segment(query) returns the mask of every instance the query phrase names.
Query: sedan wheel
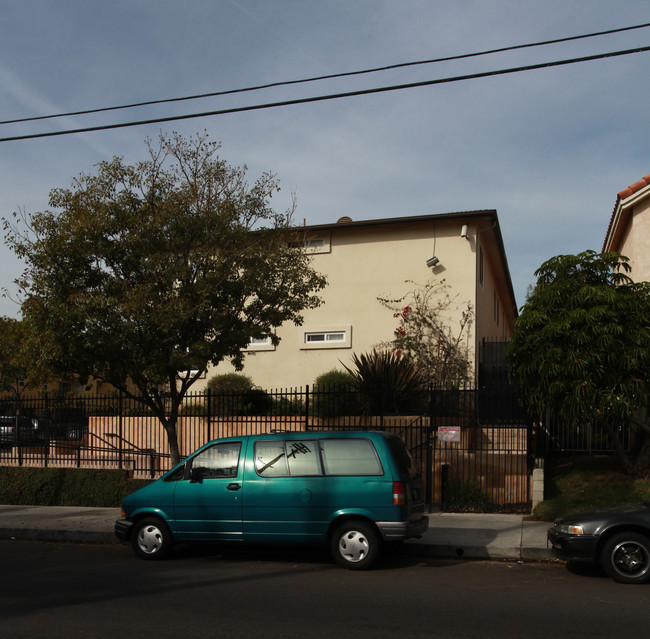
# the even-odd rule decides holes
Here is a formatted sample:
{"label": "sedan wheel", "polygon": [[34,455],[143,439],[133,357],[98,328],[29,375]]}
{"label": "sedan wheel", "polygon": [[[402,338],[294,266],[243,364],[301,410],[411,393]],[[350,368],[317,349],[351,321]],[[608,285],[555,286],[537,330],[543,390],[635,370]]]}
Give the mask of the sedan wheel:
{"label": "sedan wheel", "polygon": [[638,533],[631,532],[617,534],[607,541],[601,553],[601,561],[603,568],[615,581],[632,584],[647,582],[650,578],[650,539]]}

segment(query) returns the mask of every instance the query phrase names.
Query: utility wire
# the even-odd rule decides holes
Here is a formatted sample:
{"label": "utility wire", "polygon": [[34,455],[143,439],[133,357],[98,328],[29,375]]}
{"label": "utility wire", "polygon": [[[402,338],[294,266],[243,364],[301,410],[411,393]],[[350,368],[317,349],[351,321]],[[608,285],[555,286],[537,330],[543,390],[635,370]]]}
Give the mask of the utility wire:
{"label": "utility wire", "polygon": [[591,33],[519,45],[514,45],[483,51],[425,60],[408,62],[373,68],[312,77],[296,80],[282,81],[249,87],[180,97],[154,100],[115,106],[68,112],[0,121],[0,125],[20,123],[64,117],[83,115],[168,103],[193,100],[262,90],[263,89],[294,85],[331,79],[361,75],[396,69],[478,57],[492,54],[584,39],[650,27],[650,23],[636,25]]}
{"label": "utility wire", "polygon": [[130,122],[96,126],[0,138],[0,143],[21,140],[68,135],[72,134],[131,127],[152,124],[251,111],[294,105],[312,103],[331,100],[414,88],[517,73],[527,71],[550,68],[584,62],[622,56],[650,51],[650,46],[598,54],[594,55],[485,72],[389,86],[291,100],[239,107],[175,116],[162,117]]}

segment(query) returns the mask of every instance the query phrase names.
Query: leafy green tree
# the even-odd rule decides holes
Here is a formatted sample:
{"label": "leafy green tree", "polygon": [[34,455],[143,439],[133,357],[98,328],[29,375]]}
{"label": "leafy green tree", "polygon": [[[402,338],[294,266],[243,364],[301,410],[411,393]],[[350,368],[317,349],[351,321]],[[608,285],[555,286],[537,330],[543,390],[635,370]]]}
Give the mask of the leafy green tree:
{"label": "leafy green tree", "polygon": [[131,397],[137,396],[156,414],[166,431],[173,463],[180,459],[175,423],[185,394],[208,367],[229,358],[238,370],[243,366],[243,351],[252,337],[269,336],[274,343],[279,343],[274,329],[285,322],[302,323],[302,310],[320,305],[318,293],[326,281],[310,267],[308,256],[295,247],[298,232],[291,225],[291,212],[280,216],[271,209],[269,200],[279,187],[275,176],[265,173],[249,187],[245,167],[231,167],[216,154],[220,145],[207,141],[207,133],[188,140],[176,135],[161,135],[158,144],[148,141],[149,159],[129,166],[119,157],[100,163],[95,175],[80,175],[69,188],[54,189],[49,196],[51,210],[4,220],[8,243],[27,267],[18,284],[23,298],[22,308],[44,353],[57,371],[103,379]]}
{"label": "leafy green tree", "polygon": [[[629,276],[629,259],[616,253],[598,254],[591,250],[577,255],[557,256],[544,263],[536,272],[537,282],[516,322],[508,352],[513,377],[519,380],[524,401],[531,414],[551,417],[568,428],[589,424],[600,424],[606,429],[615,444],[628,473],[643,476],[650,468],[650,429],[647,417],[650,371],[650,283],[634,283]],[[621,436],[621,425],[631,425],[632,439],[629,452]]]}
{"label": "leafy green tree", "polygon": [[10,394],[17,400],[22,399],[26,390],[48,380],[48,372],[41,358],[41,354],[34,343],[29,338],[30,330],[27,326],[25,321],[7,317],[0,317],[0,334],[2,338],[0,342],[0,390]]}
{"label": "leafy green tree", "polygon": [[394,299],[378,298],[383,305],[393,311],[393,317],[397,319],[399,324],[394,331],[394,339],[390,342],[381,344],[380,347],[392,349],[398,354],[403,353],[416,362],[424,383],[439,385],[449,385],[468,380],[471,372],[471,365],[467,341],[474,315],[471,303],[466,303],[461,312],[459,322],[454,322],[450,316],[456,311],[455,301],[449,294],[449,287],[444,280],[431,280],[423,285],[408,281],[414,288],[404,296]]}
{"label": "leafy green tree", "polygon": [[0,389],[12,395],[16,398],[20,398],[25,389],[25,381],[27,377],[27,368],[22,356],[23,345],[22,326],[19,320],[7,317],[0,317],[0,333],[3,337],[0,341]]}

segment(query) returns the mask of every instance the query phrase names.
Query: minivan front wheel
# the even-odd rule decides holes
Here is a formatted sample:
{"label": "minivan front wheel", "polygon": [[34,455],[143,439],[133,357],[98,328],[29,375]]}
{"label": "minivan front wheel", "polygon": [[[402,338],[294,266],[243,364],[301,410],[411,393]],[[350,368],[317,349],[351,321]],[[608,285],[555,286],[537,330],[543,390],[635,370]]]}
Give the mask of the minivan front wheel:
{"label": "minivan front wheel", "polygon": [[353,570],[363,570],[372,566],[376,561],[380,553],[381,542],[376,528],[370,523],[359,520],[353,520],[340,525],[335,531],[331,538],[330,545],[330,551],[335,562],[342,567]]}
{"label": "minivan front wheel", "polygon": [[132,542],[133,548],[137,556],[143,559],[161,559],[168,555],[171,550],[173,542],[171,532],[166,524],[162,519],[155,517],[149,517],[138,521],[135,525],[132,534]]}

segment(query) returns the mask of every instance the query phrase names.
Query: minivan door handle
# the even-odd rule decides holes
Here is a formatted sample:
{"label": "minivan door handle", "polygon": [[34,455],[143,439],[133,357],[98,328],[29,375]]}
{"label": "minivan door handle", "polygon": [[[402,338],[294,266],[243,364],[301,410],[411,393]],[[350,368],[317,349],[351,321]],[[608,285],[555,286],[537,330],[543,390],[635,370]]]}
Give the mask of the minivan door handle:
{"label": "minivan door handle", "polygon": [[230,483],[227,487],[228,490],[232,491],[236,491],[240,489],[241,487],[242,486],[238,483]]}

